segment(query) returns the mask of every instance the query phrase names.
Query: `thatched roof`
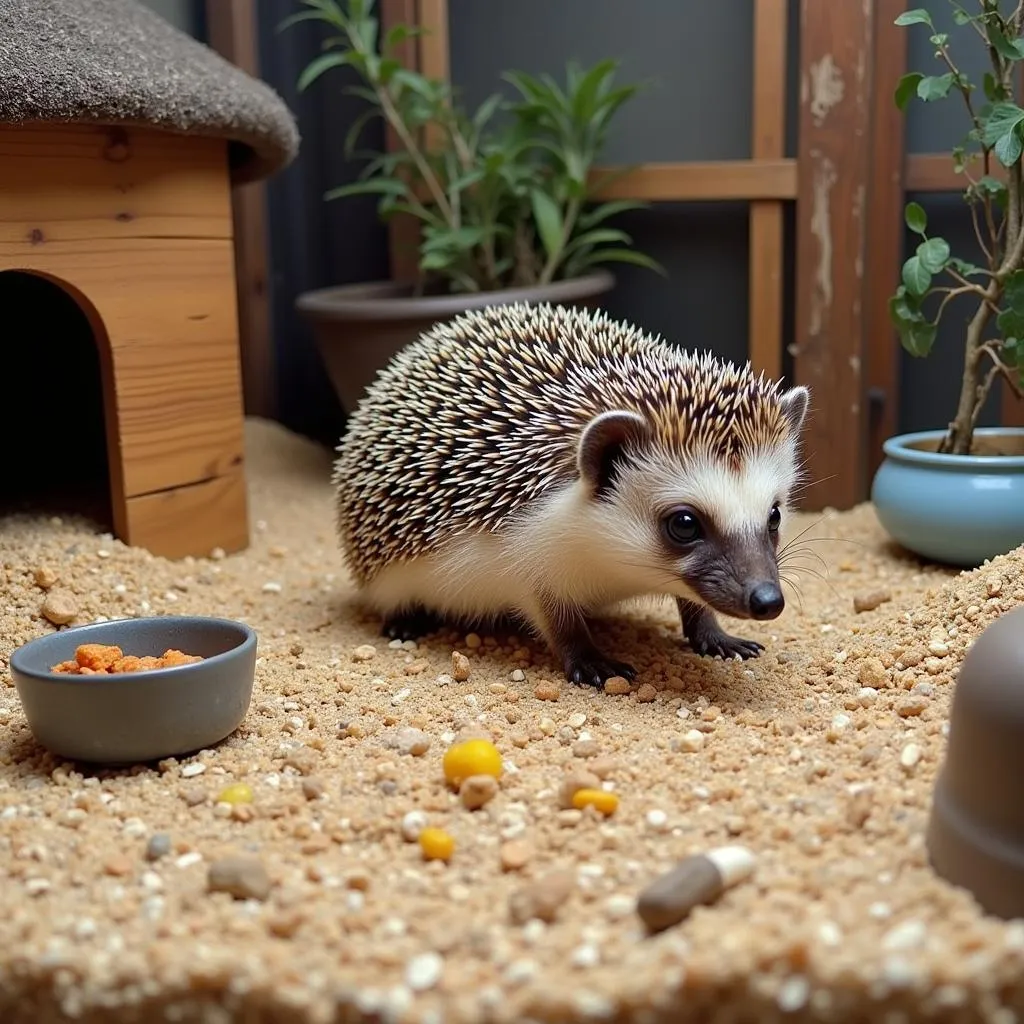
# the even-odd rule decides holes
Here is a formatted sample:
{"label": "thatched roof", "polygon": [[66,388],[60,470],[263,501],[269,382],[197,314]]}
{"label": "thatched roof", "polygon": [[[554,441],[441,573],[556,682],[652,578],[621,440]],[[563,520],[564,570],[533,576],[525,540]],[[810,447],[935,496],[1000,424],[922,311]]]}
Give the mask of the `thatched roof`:
{"label": "thatched roof", "polygon": [[270,87],[248,75],[134,0],[0,0],[0,123],[70,122],[150,128],[216,136],[230,141],[232,177],[239,182],[262,178],[284,167],[296,154],[299,138],[294,119],[282,100]]}

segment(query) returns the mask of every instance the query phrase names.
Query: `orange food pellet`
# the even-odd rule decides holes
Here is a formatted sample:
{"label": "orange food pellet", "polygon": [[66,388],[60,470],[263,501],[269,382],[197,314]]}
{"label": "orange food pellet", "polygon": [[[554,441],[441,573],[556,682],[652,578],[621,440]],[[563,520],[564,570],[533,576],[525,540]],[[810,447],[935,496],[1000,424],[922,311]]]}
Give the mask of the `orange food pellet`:
{"label": "orange food pellet", "polygon": [[418,839],[424,858],[428,860],[434,860],[438,859],[448,861],[454,852],[455,844],[453,837],[442,829],[433,827],[426,827],[420,831]]}
{"label": "orange food pellet", "polygon": [[613,814],[618,807],[619,799],[616,794],[598,789],[583,789],[576,790],[572,797],[572,803],[575,808],[581,810],[588,806],[592,806],[602,814],[607,816]]}
{"label": "orange food pellet", "polygon": [[124,674],[194,663],[204,660],[199,656],[186,654],[176,649],[169,649],[159,656],[143,656],[125,655],[120,647],[114,645],[84,644],[76,648],[75,659],[61,662],[51,667],[51,671],[58,674],[90,675],[99,674]]}

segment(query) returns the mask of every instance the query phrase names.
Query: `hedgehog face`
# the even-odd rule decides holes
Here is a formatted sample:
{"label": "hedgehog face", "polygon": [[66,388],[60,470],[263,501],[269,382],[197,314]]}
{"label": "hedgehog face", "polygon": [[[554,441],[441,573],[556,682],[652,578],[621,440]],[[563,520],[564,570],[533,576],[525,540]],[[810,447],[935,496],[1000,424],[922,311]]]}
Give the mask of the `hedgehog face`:
{"label": "hedgehog face", "polygon": [[660,443],[645,419],[633,412],[615,411],[596,417],[582,434],[577,461],[582,481],[589,490],[591,529],[602,536],[602,556],[621,565],[621,577],[634,573],[638,591],[652,590],[705,604],[724,614],[737,618],[774,619],[784,608],[777,561],[780,531],[787,513],[789,495],[799,476],[797,443],[808,405],[808,389],[796,387],[778,397],[788,428],[775,442],[745,445],[734,460],[724,460],[708,449],[682,455]]}

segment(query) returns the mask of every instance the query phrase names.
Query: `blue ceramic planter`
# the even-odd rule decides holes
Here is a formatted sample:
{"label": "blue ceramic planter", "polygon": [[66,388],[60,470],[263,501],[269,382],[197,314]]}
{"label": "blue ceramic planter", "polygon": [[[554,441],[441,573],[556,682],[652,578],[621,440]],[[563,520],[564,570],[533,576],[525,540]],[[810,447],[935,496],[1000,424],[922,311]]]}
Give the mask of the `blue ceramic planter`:
{"label": "blue ceramic planter", "polygon": [[918,446],[936,445],[945,432],[941,430],[920,432],[891,437],[882,445],[886,457],[874,477],[871,498],[881,524],[898,544],[926,559],[960,567],[975,567],[990,558],[1024,544],[1024,428],[977,428],[975,438],[1003,438],[1012,451],[1021,451],[1021,455],[948,455]]}

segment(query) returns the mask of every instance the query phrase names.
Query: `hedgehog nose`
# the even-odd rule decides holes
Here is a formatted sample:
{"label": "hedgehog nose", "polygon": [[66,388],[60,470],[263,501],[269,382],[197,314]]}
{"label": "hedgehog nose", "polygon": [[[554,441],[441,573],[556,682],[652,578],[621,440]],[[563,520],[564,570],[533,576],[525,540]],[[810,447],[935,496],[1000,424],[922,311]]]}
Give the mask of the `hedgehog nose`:
{"label": "hedgehog nose", "polygon": [[780,588],[776,583],[766,582],[757,585],[751,592],[748,601],[749,610],[754,619],[765,620],[776,618],[783,610],[785,602]]}

